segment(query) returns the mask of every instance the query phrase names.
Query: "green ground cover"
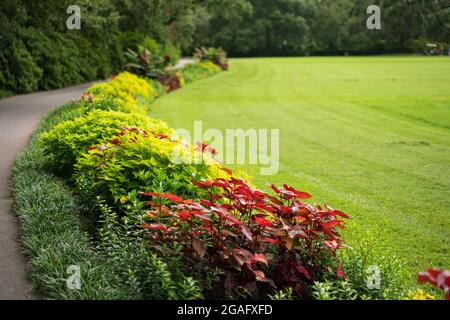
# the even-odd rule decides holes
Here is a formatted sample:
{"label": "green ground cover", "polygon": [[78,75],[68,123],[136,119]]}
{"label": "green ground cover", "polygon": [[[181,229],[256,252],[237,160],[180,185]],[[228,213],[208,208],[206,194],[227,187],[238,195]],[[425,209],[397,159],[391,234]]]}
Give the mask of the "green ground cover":
{"label": "green ground cover", "polygon": [[179,91],[158,100],[152,107],[151,116],[167,121],[170,127],[192,129],[195,120],[203,120],[203,129],[216,128],[223,130],[230,128],[280,128],[280,172],[274,176],[260,176],[258,166],[238,166],[254,176],[253,181],[263,189],[268,189],[268,183],[288,183],[311,193],[316,201],[329,203],[354,217],[345,233],[349,244],[355,244],[365,236],[367,230],[376,233],[406,261],[413,277],[415,272],[430,267],[450,267],[450,169],[450,59],[446,57],[439,58],[419,57],[384,57],[294,58],[232,59],[230,71],[192,84]]}

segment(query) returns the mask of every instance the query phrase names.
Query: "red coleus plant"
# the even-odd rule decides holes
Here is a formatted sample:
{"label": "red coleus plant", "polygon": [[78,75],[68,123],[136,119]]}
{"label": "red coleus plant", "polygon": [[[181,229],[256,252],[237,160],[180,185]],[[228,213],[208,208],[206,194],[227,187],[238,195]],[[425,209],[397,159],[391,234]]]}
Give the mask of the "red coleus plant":
{"label": "red coleus plant", "polygon": [[418,275],[418,283],[429,283],[437,288],[444,289],[444,295],[446,300],[450,300],[450,270],[430,269],[424,272],[420,272]]}
{"label": "red coleus plant", "polygon": [[192,181],[196,186],[206,190],[209,195],[209,199],[187,200],[171,194],[142,193],[152,198],[148,203],[152,209],[147,212],[149,223],[144,226],[148,231],[154,245],[175,242],[183,247],[185,255],[197,266],[202,264],[205,268],[218,267],[223,271],[225,294],[214,298],[233,297],[243,286],[255,297],[265,297],[271,287],[281,289],[289,287],[294,288],[299,296],[305,296],[307,285],[337,265],[337,276],[344,277],[342,270],[335,260],[335,251],[345,246],[336,228],[343,228],[345,222],[340,218],[349,218],[346,214],[328,207],[313,206],[301,200],[312,197],[306,193],[285,185],[281,188],[272,186],[275,196],[253,188],[245,180],[233,178],[219,178],[214,181]]}

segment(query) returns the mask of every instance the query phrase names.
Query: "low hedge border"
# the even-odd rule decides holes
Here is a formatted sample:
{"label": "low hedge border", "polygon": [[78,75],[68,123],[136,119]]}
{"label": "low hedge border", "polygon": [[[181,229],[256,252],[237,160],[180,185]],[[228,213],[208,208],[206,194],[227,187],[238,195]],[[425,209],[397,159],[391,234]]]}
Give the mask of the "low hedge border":
{"label": "low hedge border", "polygon": [[[68,104],[48,114],[42,121],[27,147],[18,157],[13,168],[12,183],[12,190],[14,201],[14,209],[20,220],[19,231],[26,253],[29,258],[29,274],[36,287],[38,294],[42,297],[60,299],[85,299],[116,298],[115,290],[109,286],[106,277],[105,266],[99,256],[92,248],[90,237],[87,232],[83,230],[80,218],[76,213],[79,209],[79,202],[75,194],[58,178],[46,169],[47,158],[44,154],[42,149],[37,143],[40,135],[61,121],[73,118],[76,114],[73,109],[74,104]],[[68,290],[66,282],[69,275],[66,268],[71,265],[79,265],[83,282],[82,290]]]}

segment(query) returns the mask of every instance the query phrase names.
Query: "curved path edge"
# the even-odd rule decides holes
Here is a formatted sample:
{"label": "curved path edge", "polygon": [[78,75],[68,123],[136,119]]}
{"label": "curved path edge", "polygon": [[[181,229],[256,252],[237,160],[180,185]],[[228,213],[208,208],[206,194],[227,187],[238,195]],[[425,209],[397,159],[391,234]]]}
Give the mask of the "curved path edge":
{"label": "curved path edge", "polygon": [[11,168],[17,156],[26,146],[33,132],[44,115],[56,107],[73,99],[79,98],[82,94],[92,83],[55,90],[39,92],[0,99],[0,299],[36,299],[37,296],[33,289],[33,285],[26,275],[26,258],[23,253],[23,249],[17,236],[18,223],[12,208],[12,202],[10,191],[10,184]]}

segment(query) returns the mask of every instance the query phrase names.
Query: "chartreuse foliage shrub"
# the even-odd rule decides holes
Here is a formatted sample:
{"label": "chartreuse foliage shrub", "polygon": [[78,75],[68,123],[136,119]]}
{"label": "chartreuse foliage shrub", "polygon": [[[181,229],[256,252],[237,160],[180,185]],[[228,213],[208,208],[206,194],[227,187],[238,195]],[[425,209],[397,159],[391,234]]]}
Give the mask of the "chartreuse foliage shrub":
{"label": "chartreuse foliage shrub", "polygon": [[137,193],[146,191],[169,192],[187,196],[193,196],[198,195],[198,189],[192,183],[192,178],[215,178],[225,174],[218,163],[204,156],[205,162],[195,161],[202,155],[194,150],[193,146],[187,145],[171,135],[169,130],[160,126],[155,128],[144,129],[124,127],[117,135],[90,149],[88,153],[82,154],[75,166],[76,170],[75,176],[79,186],[90,186],[95,194],[99,195],[120,207],[124,204],[135,201]]}
{"label": "chartreuse foliage shrub", "polygon": [[70,173],[78,157],[82,154],[88,151],[88,148],[108,140],[114,136],[125,126],[133,127],[136,126],[144,128],[156,133],[170,133],[171,131],[164,122],[139,114],[126,113],[114,111],[93,110],[85,115],[74,119],[62,122],[49,131],[44,133],[41,137],[41,143],[44,148],[45,152],[52,160],[54,167],[59,172],[63,172]]}
{"label": "chartreuse foliage shrub", "polygon": [[155,91],[148,82],[128,72],[123,72],[109,81],[104,83],[96,84],[87,90],[87,96],[86,98],[94,103],[99,103],[103,101],[113,101],[116,109],[113,109],[119,111],[144,113],[147,111],[149,103],[153,101],[157,96]]}

